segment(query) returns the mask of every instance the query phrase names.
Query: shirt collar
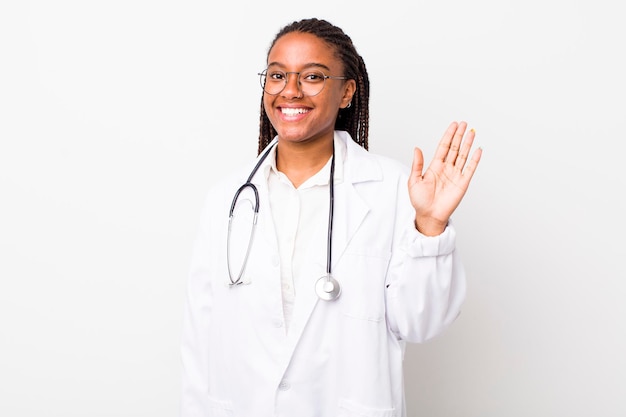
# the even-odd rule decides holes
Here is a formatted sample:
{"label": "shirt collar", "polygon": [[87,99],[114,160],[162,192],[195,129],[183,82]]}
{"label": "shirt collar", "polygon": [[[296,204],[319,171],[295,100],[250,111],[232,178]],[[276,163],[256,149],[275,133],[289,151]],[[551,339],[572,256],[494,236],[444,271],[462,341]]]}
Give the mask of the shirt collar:
{"label": "shirt collar", "polygon": [[[344,177],[344,164],[346,153],[346,143],[338,136],[337,131],[335,131],[334,138],[334,154],[335,158],[334,165],[334,183],[337,184],[342,182]],[[331,157],[322,169],[302,184],[300,188],[318,185],[328,185],[330,174]],[[276,166],[276,146],[273,146],[267,158],[267,162],[263,164],[263,176],[267,181],[270,175],[279,175],[279,172]]]}

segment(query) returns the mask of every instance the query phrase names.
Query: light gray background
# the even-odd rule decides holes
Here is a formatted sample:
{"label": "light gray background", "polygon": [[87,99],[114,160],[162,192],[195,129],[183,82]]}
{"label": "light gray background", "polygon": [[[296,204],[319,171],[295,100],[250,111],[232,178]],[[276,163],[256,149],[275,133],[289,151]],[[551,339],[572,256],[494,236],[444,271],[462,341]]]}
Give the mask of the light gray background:
{"label": "light gray background", "polygon": [[371,150],[410,163],[412,146],[421,145],[429,161],[438,140],[451,120],[467,120],[477,131],[477,144],[484,148],[483,161],[455,218],[470,289],[462,315],[450,330],[427,344],[410,346],[406,356],[408,415],[433,417],[626,416],[625,185],[623,174],[625,128],[624,21],[615,1],[395,1],[234,2],[121,0],[109,1],[5,1],[0,9],[0,416],[15,417],[177,416],[179,400],[179,333],[186,274],[204,192],[223,171],[256,155],[260,91],[255,74],[263,68],[267,46],[280,26],[303,17],[323,17],[344,28],[366,60],[371,78]]}

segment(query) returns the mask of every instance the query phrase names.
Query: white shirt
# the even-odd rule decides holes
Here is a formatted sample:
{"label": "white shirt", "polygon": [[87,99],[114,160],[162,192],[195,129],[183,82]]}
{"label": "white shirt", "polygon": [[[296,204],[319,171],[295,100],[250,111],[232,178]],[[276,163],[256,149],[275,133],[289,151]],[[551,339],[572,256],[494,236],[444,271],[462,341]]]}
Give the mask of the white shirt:
{"label": "white shirt", "polygon": [[[306,262],[311,251],[321,251],[326,254],[328,244],[327,233],[322,234],[316,233],[320,228],[328,230],[330,204],[329,183],[332,156],[322,169],[296,188],[284,174],[277,169],[275,159],[275,147],[269,156],[271,163],[266,175],[268,183],[270,204],[275,228],[279,251],[281,284],[285,330],[288,331],[297,295],[295,291],[303,274],[303,266]],[[343,160],[345,153],[344,144],[340,141],[335,141],[335,156],[334,179],[335,184],[341,183],[343,179]],[[314,291],[315,282],[310,282],[304,286]]]}

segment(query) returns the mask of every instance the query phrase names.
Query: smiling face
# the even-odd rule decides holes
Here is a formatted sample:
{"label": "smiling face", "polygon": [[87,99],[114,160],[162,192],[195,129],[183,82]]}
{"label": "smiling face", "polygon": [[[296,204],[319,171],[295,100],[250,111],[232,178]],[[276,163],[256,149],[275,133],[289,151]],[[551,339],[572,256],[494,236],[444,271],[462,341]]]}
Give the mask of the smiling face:
{"label": "smiling face", "polygon": [[268,56],[268,68],[289,73],[287,85],[278,95],[264,93],[263,100],[265,111],[281,142],[289,142],[295,144],[305,144],[315,142],[332,142],[335,123],[339,109],[348,106],[356,89],[355,80],[327,79],[321,92],[314,96],[303,95],[298,83],[296,74],[289,72],[301,72],[309,70],[319,70],[329,76],[343,76],[343,64],[336,56],[333,47],[313,34],[297,32],[290,32],[277,39]]}

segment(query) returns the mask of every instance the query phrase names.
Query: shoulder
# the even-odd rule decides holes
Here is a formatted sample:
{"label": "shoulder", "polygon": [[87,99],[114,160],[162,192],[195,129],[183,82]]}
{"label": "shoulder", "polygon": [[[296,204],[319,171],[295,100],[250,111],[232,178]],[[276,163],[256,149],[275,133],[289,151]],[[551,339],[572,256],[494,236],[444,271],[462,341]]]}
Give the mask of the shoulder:
{"label": "shoulder", "polygon": [[409,174],[409,167],[401,162],[393,158],[383,155],[374,153],[367,151],[370,157],[374,158],[384,171],[391,173],[397,173],[398,175]]}
{"label": "shoulder", "polygon": [[346,153],[345,162],[346,174],[355,182],[374,180],[388,181],[408,177],[410,170],[408,166],[393,158],[383,155],[371,152],[363,148],[352,140],[346,132],[342,132],[345,136],[345,141]]}
{"label": "shoulder", "polygon": [[275,151],[274,152],[275,139],[259,154],[240,164],[232,166],[230,169],[223,171],[221,176],[213,181],[209,187],[208,194],[219,194],[225,192],[232,193],[241,186],[249,182],[255,184],[257,187],[265,183],[265,179],[268,171],[271,164],[270,160],[273,160]]}
{"label": "shoulder", "polygon": [[212,179],[206,186],[203,192],[204,193],[203,206],[205,211],[218,211],[228,214],[232,200],[237,190],[246,182],[247,178],[254,166],[256,160],[252,159],[250,161],[234,166],[227,170],[222,171],[219,176]]}

